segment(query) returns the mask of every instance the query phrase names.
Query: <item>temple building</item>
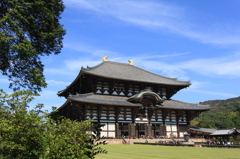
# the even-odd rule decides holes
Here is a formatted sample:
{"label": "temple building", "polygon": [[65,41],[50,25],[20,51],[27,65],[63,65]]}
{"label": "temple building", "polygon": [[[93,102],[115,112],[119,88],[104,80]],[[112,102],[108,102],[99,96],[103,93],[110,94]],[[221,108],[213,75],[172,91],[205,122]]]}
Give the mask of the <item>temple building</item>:
{"label": "temple building", "polygon": [[210,109],[210,105],[203,105],[183,102],[171,99],[172,96],[182,89],[189,87],[191,85],[189,81],[180,81],[175,78],[168,78],[142,69],[133,65],[133,61],[129,60],[130,63],[123,63],[108,61],[107,57],[103,57],[103,62],[96,66],[92,67],[82,68],[74,81],[67,87],[63,90],[58,92],[58,96],[64,96],[67,100],[62,106],[58,108],[58,115],[64,116],[73,120],[81,121],[91,119],[94,124],[105,124],[100,135],[111,138],[122,138],[122,136],[126,136],[136,138],[143,136],[155,137],[156,136],[167,136],[174,135],[177,137],[183,137],[183,134],[189,129],[190,121],[202,112]]}

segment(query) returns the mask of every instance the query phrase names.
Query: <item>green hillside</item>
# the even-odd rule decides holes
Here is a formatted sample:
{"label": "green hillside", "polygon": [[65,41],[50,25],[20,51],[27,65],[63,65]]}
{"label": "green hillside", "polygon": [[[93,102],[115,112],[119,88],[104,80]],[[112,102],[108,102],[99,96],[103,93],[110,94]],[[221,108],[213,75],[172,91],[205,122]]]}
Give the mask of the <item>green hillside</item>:
{"label": "green hillside", "polygon": [[202,113],[192,121],[191,122],[191,126],[194,126],[208,128],[235,128],[240,129],[240,97],[235,97],[237,98],[232,98],[225,100],[211,100],[199,103],[202,104],[207,104],[211,106],[211,109],[208,111]]}

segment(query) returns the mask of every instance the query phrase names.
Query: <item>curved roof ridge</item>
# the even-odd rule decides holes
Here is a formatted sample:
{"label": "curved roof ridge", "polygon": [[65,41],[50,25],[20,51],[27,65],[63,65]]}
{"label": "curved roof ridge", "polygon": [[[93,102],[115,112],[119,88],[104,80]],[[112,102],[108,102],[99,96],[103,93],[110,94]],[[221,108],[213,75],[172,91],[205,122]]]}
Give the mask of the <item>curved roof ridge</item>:
{"label": "curved roof ridge", "polygon": [[102,65],[107,62],[108,63],[112,63],[122,65],[126,65],[132,67],[134,67],[148,73],[159,76],[165,78],[178,81],[182,82],[186,82],[186,83],[191,81],[181,81],[177,79],[179,78],[174,78],[168,77],[161,75],[160,75],[156,73],[151,72],[147,70],[146,70],[134,65],[129,65],[128,63],[124,63],[111,61],[103,61],[103,62],[97,65],[92,67],[88,67],[88,69],[93,69],[98,67]]}
{"label": "curved roof ridge", "polygon": [[94,66],[90,67],[88,66],[85,68],[82,66],[81,70],[91,70],[101,66],[102,65],[106,62],[111,62],[109,61],[104,61]]}
{"label": "curved roof ridge", "polygon": [[190,83],[190,81],[181,81],[177,79],[179,78],[174,78],[168,77],[161,75],[160,75],[156,73],[151,72],[136,66],[132,65],[131,66],[135,67],[144,71],[152,74],[155,75],[165,78],[173,80],[183,82],[184,82],[188,83],[186,82]]}
{"label": "curved roof ridge", "polygon": [[185,104],[185,103],[188,104],[192,104],[200,106],[211,106],[209,105],[205,105],[197,103],[191,103],[177,100],[172,99],[168,99],[170,100],[178,102]]}
{"label": "curved roof ridge", "polygon": [[[171,81],[181,82],[181,83],[190,85],[190,81],[183,81],[179,80],[176,78],[167,77],[162,75],[160,75],[156,73],[151,72],[147,70],[141,68],[134,65],[130,65],[127,63],[116,62],[110,61],[105,61],[101,62],[101,63],[97,65],[92,67],[82,68],[84,72],[85,70],[86,72],[96,70],[98,68],[99,68],[105,64],[108,64],[106,63],[111,64],[120,65],[130,67],[140,70],[148,74],[149,74],[159,77],[163,78],[167,80],[173,80]],[[94,72],[93,74],[95,74]]]}

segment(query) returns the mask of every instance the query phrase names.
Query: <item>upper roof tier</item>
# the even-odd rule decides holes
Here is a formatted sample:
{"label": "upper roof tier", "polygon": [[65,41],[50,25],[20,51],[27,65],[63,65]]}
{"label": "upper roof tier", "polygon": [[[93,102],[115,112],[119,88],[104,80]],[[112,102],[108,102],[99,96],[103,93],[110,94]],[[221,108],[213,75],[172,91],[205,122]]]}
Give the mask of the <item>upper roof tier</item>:
{"label": "upper roof tier", "polygon": [[169,85],[186,86],[186,87],[191,85],[189,81],[180,81],[175,78],[171,78],[159,75],[145,70],[140,68],[133,65],[123,63],[108,61],[104,61],[97,66],[84,68],[81,69],[81,73],[84,73],[102,77],[114,79],[131,81],[149,83],[160,84]]}

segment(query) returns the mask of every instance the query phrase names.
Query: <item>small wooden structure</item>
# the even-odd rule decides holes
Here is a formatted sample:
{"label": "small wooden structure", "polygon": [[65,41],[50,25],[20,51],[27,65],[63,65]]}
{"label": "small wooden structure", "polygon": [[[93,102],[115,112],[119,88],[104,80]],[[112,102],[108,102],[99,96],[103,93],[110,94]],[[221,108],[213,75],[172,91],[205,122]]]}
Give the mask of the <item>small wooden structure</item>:
{"label": "small wooden structure", "polygon": [[188,130],[190,130],[190,133],[191,137],[197,137],[195,138],[202,137],[206,139],[218,138],[219,139],[229,141],[230,137],[232,137],[233,141],[238,140],[240,140],[240,131],[235,128],[227,129],[218,129],[202,128],[192,127]]}

